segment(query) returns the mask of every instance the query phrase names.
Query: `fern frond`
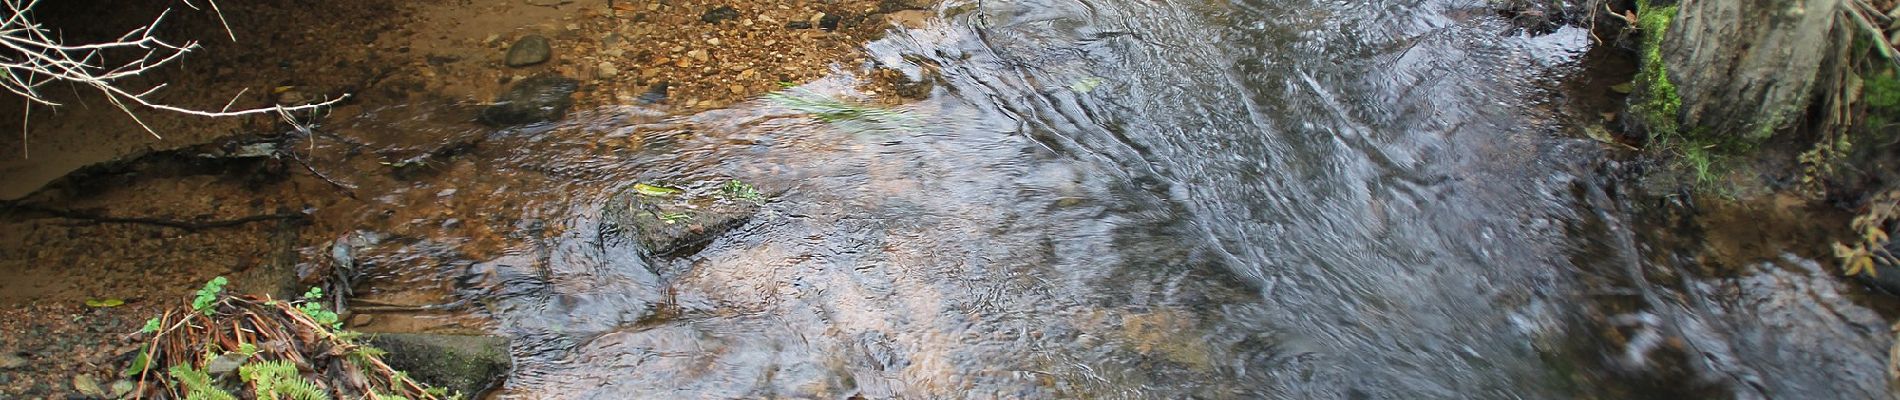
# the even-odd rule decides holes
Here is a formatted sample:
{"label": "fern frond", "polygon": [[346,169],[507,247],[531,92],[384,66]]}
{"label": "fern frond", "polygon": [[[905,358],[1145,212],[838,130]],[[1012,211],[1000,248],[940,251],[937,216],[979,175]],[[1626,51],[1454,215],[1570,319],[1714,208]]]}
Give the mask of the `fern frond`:
{"label": "fern frond", "polygon": [[169,370],[169,375],[181,386],[186,390],[186,400],[236,400],[236,398],[212,384],[210,376],[204,371],[184,365],[173,365]]}
{"label": "fern frond", "polygon": [[257,398],[277,400],[285,399],[296,400],[330,400],[329,394],[314,383],[307,380],[300,374],[297,366],[287,361],[280,360],[267,362],[254,362],[240,368],[240,377],[253,385]]}

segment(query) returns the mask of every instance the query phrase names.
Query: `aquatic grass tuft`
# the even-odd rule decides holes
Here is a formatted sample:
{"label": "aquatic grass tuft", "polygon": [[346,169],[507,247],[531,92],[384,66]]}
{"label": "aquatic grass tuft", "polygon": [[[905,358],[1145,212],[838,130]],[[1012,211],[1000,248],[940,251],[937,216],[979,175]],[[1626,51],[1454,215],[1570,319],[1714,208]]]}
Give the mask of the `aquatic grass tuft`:
{"label": "aquatic grass tuft", "polygon": [[908,129],[918,126],[918,119],[908,112],[850,101],[800,88],[788,88],[765,96],[766,100],[778,106],[809,115],[821,121],[859,133],[886,130]]}

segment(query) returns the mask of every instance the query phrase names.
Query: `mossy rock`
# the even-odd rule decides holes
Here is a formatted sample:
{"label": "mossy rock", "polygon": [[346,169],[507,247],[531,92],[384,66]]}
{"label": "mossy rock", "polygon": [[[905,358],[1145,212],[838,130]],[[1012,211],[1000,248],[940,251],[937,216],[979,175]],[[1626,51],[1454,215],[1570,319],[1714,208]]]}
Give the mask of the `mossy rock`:
{"label": "mossy rock", "polygon": [[391,367],[404,372],[420,382],[462,393],[468,398],[480,398],[483,393],[496,387],[504,380],[512,368],[509,341],[505,338],[490,336],[425,334],[380,333],[368,338],[371,345],[388,352],[382,359]]}
{"label": "mossy rock", "polygon": [[[761,210],[762,197],[748,199],[728,197],[714,187],[701,190],[675,189],[641,184],[629,187],[611,198],[602,210],[601,238],[610,245],[618,243],[630,243],[638,246],[643,254],[652,257],[671,257],[690,254],[725,232],[742,225]],[[654,190],[640,190],[640,186],[678,191],[675,193],[658,193]]]}

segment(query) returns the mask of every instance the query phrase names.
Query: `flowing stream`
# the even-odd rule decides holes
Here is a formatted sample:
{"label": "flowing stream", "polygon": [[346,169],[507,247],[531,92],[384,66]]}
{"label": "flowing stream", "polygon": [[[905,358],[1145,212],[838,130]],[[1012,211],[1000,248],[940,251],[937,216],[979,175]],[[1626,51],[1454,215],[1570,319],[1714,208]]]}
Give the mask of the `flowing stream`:
{"label": "flowing stream", "polygon": [[[517,367],[502,397],[565,399],[672,398],[1885,398],[1889,324],[1816,262],[1789,254],[1728,275],[1694,273],[1694,258],[1650,242],[1659,211],[1606,175],[1601,145],[1572,135],[1559,85],[1578,73],[1593,40],[1584,28],[1563,28],[1539,36],[1517,31],[1482,0],[984,0],[946,2],[943,20],[871,43],[867,50],[883,65],[934,85],[928,97],[869,117],[825,120],[769,99],[677,118],[634,105],[587,110],[551,126],[462,132],[484,140],[453,180],[394,191],[384,201],[457,202],[503,224],[490,251],[454,250],[449,240],[410,241],[378,257],[420,284],[438,282],[495,323],[488,330],[514,339]],[[682,256],[658,257],[616,236],[609,222],[616,194],[642,182],[722,182],[742,179],[771,197],[753,216]],[[854,97],[855,65],[798,91]],[[403,130],[403,122],[366,121],[346,130]]]}

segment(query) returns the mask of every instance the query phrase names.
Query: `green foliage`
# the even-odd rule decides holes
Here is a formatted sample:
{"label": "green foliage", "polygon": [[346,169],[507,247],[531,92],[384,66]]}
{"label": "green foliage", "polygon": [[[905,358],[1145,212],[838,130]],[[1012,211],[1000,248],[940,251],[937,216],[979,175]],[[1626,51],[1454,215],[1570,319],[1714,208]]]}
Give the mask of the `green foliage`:
{"label": "green foliage", "polygon": [[150,362],[150,348],[145,346],[121,374],[123,376],[135,376],[145,371],[146,367]]}
{"label": "green foliage", "polygon": [[730,180],[721,187],[721,194],[726,197],[732,199],[748,201],[759,204],[765,203],[764,197],[758,190],[751,185],[739,180]]}
{"label": "green foliage", "polygon": [[279,360],[267,362],[253,362],[240,367],[239,375],[246,383],[251,383],[258,399],[279,400],[329,400],[330,396],[314,383],[307,380],[301,375],[296,365],[288,361]]}
{"label": "green foliage", "polygon": [[215,311],[213,308],[219,297],[224,291],[228,281],[225,277],[219,276],[207,282],[204,287],[197,292],[192,304],[193,310],[208,316],[212,315]]}
{"label": "green foliage", "polygon": [[1678,121],[1681,103],[1676,86],[1669,80],[1666,64],[1661,53],[1662,46],[1667,30],[1677,13],[1677,6],[1658,7],[1651,4],[1651,0],[1638,0],[1637,5],[1638,20],[1637,28],[1641,30],[1642,38],[1639,49],[1640,65],[1636,80],[1639,90],[1638,102],[1632,105],[1636,115],[1658,136],[1677,135],[1680,129]]}
{"label": "green foliage", "polygon": [[1887,125],[1895,122],[1894,117],[1900,114],[1900,77],[1896,77],[1896,72],[1891,69],[1882,73],[1874,74],[1864,79],[1863,100],[1867,106],[1866,126],[1879,130]]}
{"label": "green foliage", "polygon": [[155,317],[148,319],[140,331],[142,333],[157,333],[162,328],[160,318],[158,317]]}
{"label": "green foliage", "polygon": [[169,370],[169,374],[178,384],[186,389],[185,400],[236,400],[236,398],[213,384],[211,378],[206,372],[187,365],[174,365]]}
{"label": "green foliage", "polygon": [[313,287],[303,295],[303,300],[294,308],[320,325],[339,330],[341,329],[341,322],[338,314],[323,307],[320,303],[323,293],[320,287]]}
{"label": "green foliage", "polygon": [[1716,167],[1718,160],[1712,149],[1715,147],[1711,145],[1698,145],[1691,142],[1682,146],[1681,162],[1689,168],[1698,184],[1706,185],[1715,183],[1719,178],[1719,173]]}

